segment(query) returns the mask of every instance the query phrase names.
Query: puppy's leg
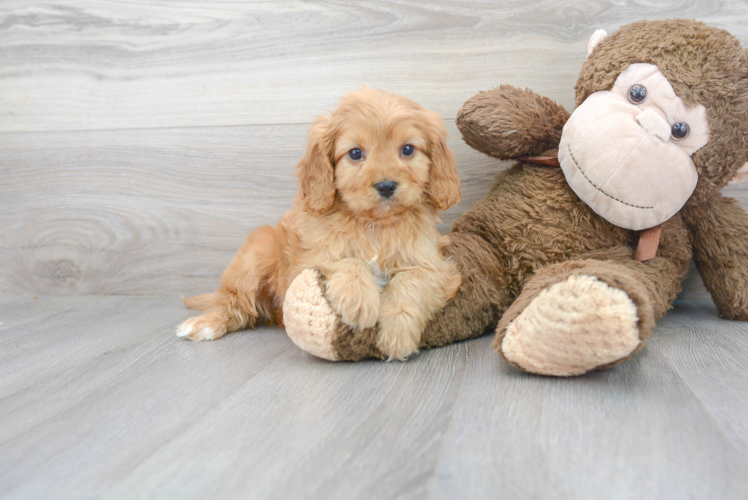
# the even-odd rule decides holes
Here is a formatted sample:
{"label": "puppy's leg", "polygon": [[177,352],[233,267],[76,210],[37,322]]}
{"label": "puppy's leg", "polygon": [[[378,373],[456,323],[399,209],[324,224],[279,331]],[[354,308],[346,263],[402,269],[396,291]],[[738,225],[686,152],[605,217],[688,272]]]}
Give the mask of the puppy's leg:
{"label": "puppy's leg", "polygon": [[376,323],[379,316],[381,291],[371,270],[367,264],[360,260],[351,258],[345,258],[322,268],[327,276],[326,287],[326,294],[334,311],[341,316],[342,321],[350,325],[365,328],[373,327]]}
{"label": "puppy's leg", "polygon": [[177,336],[189,338],[193,340],[215,340],[230,332],[254,327],[258,319],[272,320],[274,316],[272,294],[273,287],[271,281],[280,263],[282,252],[279,247],[276,229],[266,226],[251,233],[223,275],[219,289],[212,295],[203,315],[186,320],[177,329]]}
{"label": "puppy's leg", "polygon": [[423,329],[433,314],[444,306],[448,298],[452,297],[460,282],[459,276],[451,265],[445,270],[441,265],[436,267],[419,267],[397,272],[385,289],[382,299],[377,347],[391,359],[403,360],[412,354],[417,353]]}

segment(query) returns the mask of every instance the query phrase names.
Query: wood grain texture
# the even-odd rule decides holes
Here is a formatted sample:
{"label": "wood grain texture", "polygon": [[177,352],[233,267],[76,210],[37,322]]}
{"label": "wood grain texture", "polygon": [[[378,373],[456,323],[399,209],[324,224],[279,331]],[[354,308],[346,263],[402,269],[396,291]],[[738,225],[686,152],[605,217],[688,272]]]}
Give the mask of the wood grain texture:
{"label": "wood grain texture", "polygon": [[658,326],[657,334],[651,338],[655,346],[664,353],[670,364],[685,382],[694,395],[700,400],[724,434],[732,437],[735,441],[737,450],[748,458],[748,393],[745,389],[748,385],[748,326],[743,322],[725,321],[717,316],[715,306],[709,301],[678,301],[674,310],[668,314],[668,321]]}
{"label": "wood grain texture", "polygon": [[570,107],[573,103],[573,85],[586,53],[587,38],[598,27],[610,31],[632,20],[677,17],[701,19],[748,39],[748,6],[740,1],[604,2],[535,1],[525,2],[404,1],[307,2],[297,1],[239,2],[129,0],[124,2],[81,0],[39,1],[5,0],[0,19],[0,91],[1,101],[0,131],[22,131],[305,123],[361,83],[403,94],[451,119],[464,101],[478,91],[504,83],[527,86]]}
{"label": "wood grain texture", "polygon": [[[291,1],[258,2],[61,0],[55,2],[6,0],[0,8],[0,293],[186,293],[210,291],[237,248],[252,228],[274,223],[290,204],[296,188],[290,173],[300,154],[306,128],[314,116],[332,108],[339,97],[363,83],[406,95],[445,116],[464,186],[464,203],[445,214],[442,230],[486,192],[499,169],[506,167],[465,147],[452,123],[460,104],[476,93],[504,82],[532,89],[572,108],[574,86],[590,34],[601,26],[609,31],[634,20],[676,17],[697,18],[731,31],[748,46],[748,4],[740,1],[605,2],[552,0],[524,2],[399,1],[313,2]],[[698,277],[686,281],[683,297],[707,297]],[[748,207],[748,183],[730,190]]]}
{"label": "wood grain texture", "polygon": [[[274,327],[233,334],[215,343],[195,343],[174,338],[174,327],[190,315],[175,296],[71,296],[63,294],[189,294],[213,289],[222,270],[250,230],[274,222],[290,205],[297,186],[291,175],[312,117],[332,108],[339,97],[363,83],[406,95],[445,116],[463,183],[464,203],[445,214],[442,230],[486,192],[503,164],[482,156],[462,143],[452,120],[466,98],[503,82],[529,88],[572,108],[573,88],[590,33],[645,18],[694,17],[731,31],[748,46],[748,4],[741,1],[612,2],[593,0],[482,1],[237,2],[136,0],[4,0],[0,12],[0,294],[28,294],[0,297],[0,498],[498,498],[748,498],[748,402],[746,395],[748,348],[745,325],[719,320],[706,292],[693,272],[673,310],[660,322],[649,346],[633,360],[613,370],[568,380],[534,377],[512,370],[490,350],[490,336],[426,352],[407,363],[329,363],[307,356]],[[748,183],[725,190],[748,209]],[[30,297],[40,292],[64,295]]]}
{"label": "wood grain texture", "polygon": [[[214,289],[223,270],[251,230],[265,224],[274,224],[291,205],[299,185],[292,173],[302,153],[307,125],[242,126],[171,129],[4,134],[11,140],[0,143],[0,155],[9,162],[4,165],[24,165],[23,169],[2,166],[4,183],[0,184],[0,293],[79,293],[83,294],[196,293]],[[459,163],[464,202],[445,213],[441,229],[446,232],[454,218],[486,193],[503,164],[474,151],[462,142],[455,125],[449,121],[450,143]]]}
{"label": "wood grain texture", "polygon": [[651,343],[635,359],[612,370],[570,379],[555,379],[525,375],[506,365],[490,347],[490,336],[426,352],[405,363],[331,363],[311,357],[294,346],[280,328],[264,328],[231,334],[216,342],[192,342],[174,337],[174,326],[190,315],[175,297],[105,297],[41,296],[37,301],[27,297],[0,297],[0,498],[264,498],[313,499],[468,498],[589,499],[610,498],[665,499],[696,498],[743,499],[748,493],[745,431],[748,409],[744,396],[747,348],[745,329],[717,319],[713,304],[678,301],[675,310],[661,321]]}

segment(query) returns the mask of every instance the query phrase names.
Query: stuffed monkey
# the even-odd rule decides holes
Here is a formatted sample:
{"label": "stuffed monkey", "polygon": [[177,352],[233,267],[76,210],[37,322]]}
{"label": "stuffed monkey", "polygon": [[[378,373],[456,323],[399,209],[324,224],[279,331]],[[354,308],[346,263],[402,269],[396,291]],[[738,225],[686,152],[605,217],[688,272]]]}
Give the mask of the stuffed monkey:
{"label": "stuffed monkey", "polygon": [[[716,304],[721,318],[748,321],[748,216],[736,201],[718,193],[728,182],[748,177],[748,53],[730,33],[692,20],[641,21],[623,27],[607,37],[601,29],[593,35],[576,87],[576,110],[571,114],[544,96],[509,86],[480,93],[466,102],[456,120],[466,143],[495,158],[521,160],[499,176],[490,192],[454,222],[444,254],[454,261],[463,279],[457,294],[433,317],[421,335],[420,348],[429,348],[482,335],[487,329],[496,328],[495,348],[510,364],[528,372],[558,376],[577,375],[618,364],[639,351],[680,290],[692,258]],[[336,361],[385,357],[376,347],[377,328],[353,330],[333,314],[325,295],[324,275],[308,269],[294,281],[286,296],[283,315],[288,333],[295,343],[312,354]]]}

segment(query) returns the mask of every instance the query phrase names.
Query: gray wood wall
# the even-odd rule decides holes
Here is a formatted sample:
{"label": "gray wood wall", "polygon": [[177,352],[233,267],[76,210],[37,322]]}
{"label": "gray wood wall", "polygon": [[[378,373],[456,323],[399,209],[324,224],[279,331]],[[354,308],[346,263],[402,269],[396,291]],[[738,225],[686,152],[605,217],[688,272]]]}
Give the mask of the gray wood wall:
{"label": "gray wood wall", "polygon": [[[0,4],[0,293],[148,294],[209,291],[248,232],[261,224],[273,224],[290,205],[297,187],[291,173],[301,153],[306,130],[313,117],[333,108],[338,98],[363,83],[407,96],[445,116],[462,178],[464,202],[445,214],[443,229],[487,191],[495,174],[506,166],[483,156],[463,144],[452,121],[462,102],[477,92],[504,83],[532,88],[572,109],[575,78],[585,57],[588,37],[598,27],[610,31],[635,20],[677,17],[696,18],[731,31],[748,46],[748,2],[675,0],[664,2],[559,1],[352,1],[313,2],[293,1],[242,2],[142,0],[59,0],[55,1],[3,0]],[[727,190],[748,207],[748,184]],[[699,281],[690,279],[687,294],[703,294]]]}

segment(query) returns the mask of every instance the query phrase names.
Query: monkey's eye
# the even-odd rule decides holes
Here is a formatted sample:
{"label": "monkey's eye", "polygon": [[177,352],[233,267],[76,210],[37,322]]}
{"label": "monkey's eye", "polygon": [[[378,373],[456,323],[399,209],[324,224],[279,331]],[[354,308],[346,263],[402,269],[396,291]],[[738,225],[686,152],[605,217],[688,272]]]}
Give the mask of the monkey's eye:
{"label": "monkey's eye", "polygon": [[415,151],[415,147],[409,144],[405,144],[407,145],[403,146],[402,151],[403,156],[408,156],[408,157],[413,155]]}
{"label": "monkey's eye", "polygon": [[688,124],[683,122],[679,122],[672,125],[671,130],[671,135],[674,140],[680,140],[685,138],[689,134],[690,128]]}
{"label": "monkey's eye", "polygon": [[636,84],[629,88],[628,94],[628,98],[630,102],[637,105],[642,103],[646,100],[647,96],[647,88],[640,84]]}
{"label": "monkey's eye", "polygon": [[348,153],[349,158],[354,161],[359,161],[362,157],[362,151],[358,148],[353,148],[355,149],[351,149]]}

